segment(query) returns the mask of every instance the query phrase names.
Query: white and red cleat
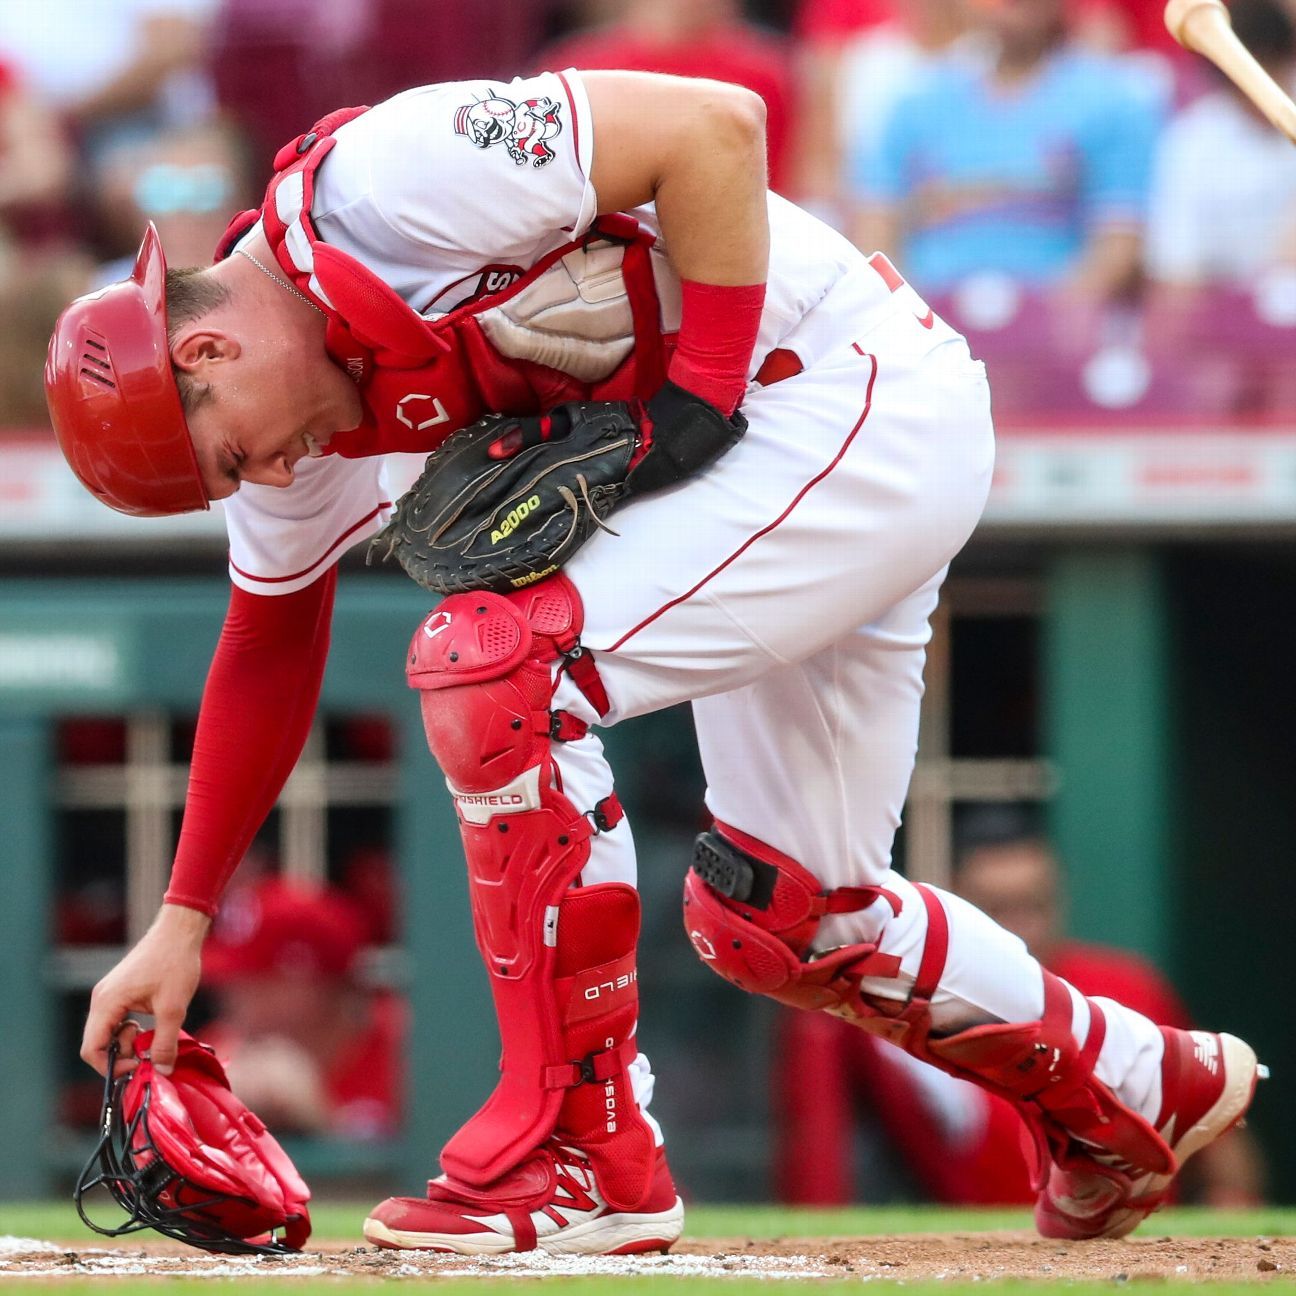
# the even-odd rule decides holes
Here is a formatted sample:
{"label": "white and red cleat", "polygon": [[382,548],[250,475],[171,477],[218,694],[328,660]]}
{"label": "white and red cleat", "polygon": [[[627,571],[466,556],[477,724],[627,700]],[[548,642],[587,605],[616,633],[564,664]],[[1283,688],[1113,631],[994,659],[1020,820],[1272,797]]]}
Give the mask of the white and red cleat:
{"label": "white and red cleat", "polygon": [[551,1139],[534,1157],[485,1189],[475,1189],[442,1176],[430,1182],[426,1198],[391,1197],[373,1209],[363,1228],[365,1239],[381,1248],[430,1250],[470,1255],[493,1255],[538,1250],[549,1254],[616,1255],[668,1250],[682,1233],[684,1211],[670,1175],[662,1148],[658,1148],[653,1184],[646,1200],[633,1212],[613,1210],[604,1200],[587,1159],[579,1150]]}
{"label": "white and red cleat", "polygon": [[1100,1149],[1073,1142],[1063,1165],[1054,1165],[1034,1208],[1037,1228],[1046,1237],[1078,1240],[1124,1237],[1165,1202],[1173,1178],[1185,1161],[1240,1122],[1250,1105],[1258,1079],[1268,1076],[1249,1044],[1231,1035],[1161,1027],[1166,1046],[1162,1066],[1162,1107],[1155,1127],[1175,1157],[1171,1173],[1149,1173],[1103,1156]]}

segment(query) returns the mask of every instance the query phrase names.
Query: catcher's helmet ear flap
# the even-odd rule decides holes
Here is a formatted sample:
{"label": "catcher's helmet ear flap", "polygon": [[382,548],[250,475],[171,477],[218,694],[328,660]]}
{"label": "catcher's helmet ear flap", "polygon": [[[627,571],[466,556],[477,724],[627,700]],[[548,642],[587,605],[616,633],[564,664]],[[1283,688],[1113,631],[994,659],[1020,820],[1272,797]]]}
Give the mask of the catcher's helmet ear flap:
{"label": "catcher's helmet ear flap", "polygon": [[77,477],[101,501],[120,512],[141,516],[169,515],[210,508],[170,364],[165,297],[166,264],[156,227],[149,223],[130,277],[74,300],[60,315],[51,338],[44,375],[48,409],[61,449]]}
{"label": "catcher's helmet ear flap", "polygon": [[[232,1254],[280,1255],[300,1251],[310,1235],[309,1191],[289,1159],[255,1116],[230,1091],[222,1067],[208,1047],[182,1033],[179,1056],[172,1078],[157,1075],[146,1055],[152,1032],[144,1032],[135,1041],[141,1064],[127,1076],[111,1079],[118,1054],[116,1042],[110,1045],[98,1144],[76,1182],[74,1200],[81,1219],[96,1232],[112,1237],[152,1228],[173,1239],[208,1251]],[[94,1221],[88,1213],[86,1196],[102,1186],[126,1214],[126,1219],[111,1226]]]}

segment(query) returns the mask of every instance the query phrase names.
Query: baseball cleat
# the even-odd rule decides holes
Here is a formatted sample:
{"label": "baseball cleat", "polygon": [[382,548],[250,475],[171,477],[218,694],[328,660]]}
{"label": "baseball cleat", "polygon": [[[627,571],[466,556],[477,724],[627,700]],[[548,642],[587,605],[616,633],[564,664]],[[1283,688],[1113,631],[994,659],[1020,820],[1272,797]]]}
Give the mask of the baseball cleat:
{"label": "baseball cleat", "polygon": [[555,1255],[619,1255],[668,1250],[682,1233],[684,1209],[674,1187],[662,1148],[658,1148],[653,1184],[646,1200],[633,1212],[613,1210],[604,1200],[584,1153],[551,1139],[535,1156],[487,1188],[477,1189],[442,1176],[429,1182],[426,1198],[397,1197],[381,1202],[364,1222],[364,1237],[379,1248],[428,1250],[469,1255],[488,1256],[536,1250]]}
{"label": "baseball cleat", "polygon": [[1155,1127],[1174,1155],[1175,1167],[1169,1174],[1148,1173],[1104,1155],[1098,1147],[1073,1142],[1062,1165],[1052,1165],[1048,1181],[1036,1201],[1035,1220],[1043,1236],[1075,1240],[1124,1237],[1165,1201],[1175,1174],[1188,1158],[1241,1122],[1253,1098],[1257,1081],[1268,1076],[1268,1069],[1258,1064],[1252,1048],[1232,1035],[1161,1027],[1166,1046],[1162,1066],[1162,1107]]}

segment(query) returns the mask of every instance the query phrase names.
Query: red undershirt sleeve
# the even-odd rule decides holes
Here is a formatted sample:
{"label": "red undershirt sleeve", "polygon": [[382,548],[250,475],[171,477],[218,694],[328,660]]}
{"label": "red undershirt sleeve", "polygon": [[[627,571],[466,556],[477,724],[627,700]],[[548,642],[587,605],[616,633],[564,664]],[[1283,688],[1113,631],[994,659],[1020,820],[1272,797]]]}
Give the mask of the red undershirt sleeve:
{"label": "red undershirt sleeve", "polygon": [[757,340],[767,285],[730,286],[714,285],[683,279],[681,319],[675,351],[667,373],[670,381],[717,407],[726,417],[731,417],[741,400],[746,386],[748,369]]}
{"label": "red undershirt sleeve", "polygon": [[333,568],[302,591],[280,596],[257,595],[234,587],[201,702],[180,839],[165,902],[214,914],[222,891],[280,793],[305,744],[317,706],[329,642],[337,568]]}

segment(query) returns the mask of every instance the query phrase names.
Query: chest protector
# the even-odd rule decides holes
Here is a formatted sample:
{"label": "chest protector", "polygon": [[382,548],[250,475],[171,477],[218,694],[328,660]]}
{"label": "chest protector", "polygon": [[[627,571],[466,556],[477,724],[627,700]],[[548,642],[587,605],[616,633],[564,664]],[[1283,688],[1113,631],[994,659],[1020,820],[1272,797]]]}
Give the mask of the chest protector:
{"label": "chest protector", "polygon": [[358,428],[334,436],[326,452],[354,458],[396,451],[429,452],[456,431],[488,413],[533,414],[570,400],[624,400],[651,396],[663,382],[679,314],[679,281],[654,243],[656,237],[628,215],[600,218],[586,235],[552,251],[516,281],[436,317],[421,316],[357,259],[320,239],[310,216],[316,172],[336,142],[333,132],[368,109],[338,109],[278,152],[262,208],[241,213],[229,226],[216,253],[220,261],[259,219],[281,272],[327,315],[327,353],[358,383],[365,413]]}

